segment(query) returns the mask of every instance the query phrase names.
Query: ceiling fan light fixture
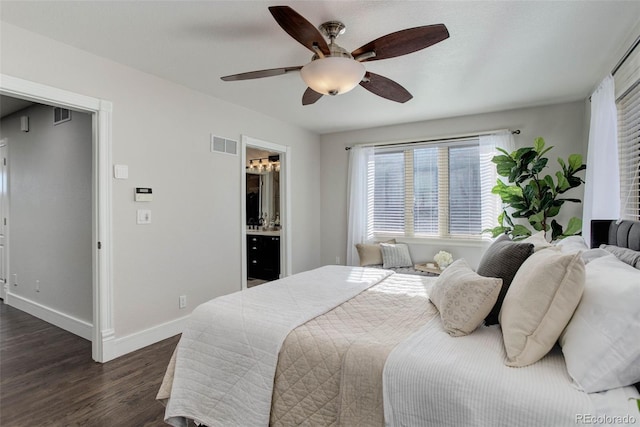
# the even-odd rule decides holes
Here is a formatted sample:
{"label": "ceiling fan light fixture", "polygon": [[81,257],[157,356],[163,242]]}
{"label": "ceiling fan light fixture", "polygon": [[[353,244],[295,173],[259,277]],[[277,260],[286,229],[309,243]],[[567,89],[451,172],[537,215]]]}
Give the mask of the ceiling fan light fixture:
{"label": "ceiling fan light fixture", "polygon": [[336,95],[348,92],[357,86],[364,77],[366,70],[363,64],[350,58],[344,57],[326,57],[314,60],[306,65],[301,70],[301,77],[309,87],[318,93],[325,95]]}

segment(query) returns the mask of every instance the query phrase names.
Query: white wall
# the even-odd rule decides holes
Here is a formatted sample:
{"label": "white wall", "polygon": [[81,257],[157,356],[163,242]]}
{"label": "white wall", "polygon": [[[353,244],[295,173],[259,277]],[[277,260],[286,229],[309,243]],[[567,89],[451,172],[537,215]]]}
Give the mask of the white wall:
{"label": "white wall", "polygon": [[[556,158],[561,157],[566,159],[569,154],[576,153],[582,154],[586,163],[586,136],[583,124],[585,108],[583,101],[571,103],[452,118],[323,135],[321,139],[321,186],[322,250],[321,259],[324,264],[334,264],[337,256],[343,264],[346,258],[348,154],[344,147],[354,144],[397,141],[450,136],[507,128],[521,130],[521,134],[515,136],[516,146],[532,145],[535,137],[542,136],[554,149],[548,153],[549,163],[554,172],[559,169]],[[455,258],[465,257],[472,267],[477,266],[484,248],[488,247],[488,242],[466,245],[439,241],[430,243],[410,244],[412,259],[417,262],[429,260],[439,249],[450,250]],[[581,217],[581,205],[565,203],[559,221],[564,224],[562,219],[574,216]],[[568,196],[582,199],[583,191],[582,187],[571,192]]]}
{"label": "white wall", "polygon": [[[18,274],[16,284],[10,277],[10,292],[32,302],[38,303],[88,323],[92,324],[92,275],[91,262],[92,227],[91,182],[92,143],[92,117],[86,113],[72,112],[72,120],[53,126],[53,107],[36,105],[4,117],[1,122],[0,136],[8,140],[9,189],[10,205],[9,222],[10,226],[11,274]],[[20,116],[29,116],[29,132],[21,132],[20,127]],[[38,292],[36,288],[36,279],[40,282]]]}
{"label": "white wall", "polygon": [[[196,305],[220,295],[239,290],[241,283],[240,158],[209,151],[209,134],[240,140],[241,134],[291,147],[292,171],[292,201],[293,271],[297,272],[320,266],[320,215],[319,137],[315,134],[255,112],[222,101],[2,22],[0,72],[9,75],[113,102],[113,163],[129,165],[129,180],[113,180],[113,251],[114,322],[116,338],[121,338],[187,315]],[[133,196],[134,187],[153,187],[154,202],[134,203]],[[152,225],[136,225],[136,211],[140,208],[152,209]],[[188,310],[178,310],[178,295],[188,295]]]}

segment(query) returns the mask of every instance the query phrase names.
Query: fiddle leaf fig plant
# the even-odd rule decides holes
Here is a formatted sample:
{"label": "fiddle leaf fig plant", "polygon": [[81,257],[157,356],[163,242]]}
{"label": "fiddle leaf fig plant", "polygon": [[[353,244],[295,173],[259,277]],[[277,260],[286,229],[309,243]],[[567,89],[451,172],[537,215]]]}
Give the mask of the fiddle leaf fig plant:
{"label": "fiddle leaf fig plant", "polygon": [[[498,176],[507,178],[508,184],[499,179],[491,192],[500,195],[504,208],[498,219],[499,226],[482,231],[492,233],[493,237],[503,234],[510,234],[515,241],[532,235],[532,229],[536,231],[551,231],[552,240],[559,239],[580,233],[582,226],[581,218],[571,217],[565,228],[555,220],[565,202],[580,203],[580,199],[561,197],[565,192],[584,183],[583,179],[575,174],[586,169],[580,154],[571,154],[566,161],[561,158],[556,159],[562,169],[553,175],[543,173],[548,168],[548,158],[543,156],[554,147],[546,147],[544,139],[538,136],[531,147],[523,147],[509,154],[505,149],[497,148],[502,154],[493,157],[492,162],[496,164]],[[522,219],[528,221],[529,226],[515,223],[513,219]]]}

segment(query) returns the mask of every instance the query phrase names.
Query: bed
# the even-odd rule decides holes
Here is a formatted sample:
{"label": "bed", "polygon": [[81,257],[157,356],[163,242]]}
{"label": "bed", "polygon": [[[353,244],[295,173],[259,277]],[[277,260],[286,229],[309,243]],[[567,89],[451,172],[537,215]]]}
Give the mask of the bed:
{"label": "bed", "polygon": [[[580,238],[570,238],[557,245],[504,241],[493,243],[475,273],[461,259],[447,268],[439,278],[400,274],[387,270],[358,267],[326,266],[213,300],[195,308],[168,367],[158,397],[166,406],[165,421],[173,426],[187,426],[191,422],[205,426],[292,425],[487,426],[521,426],[640,423],[639,391],[632,385],[640,380],[640,312],[636,297],[640,299],[640,271],[610,251],[640,245],[640,222],[594,221],[593,248],[588,248]],[[552,293],[556,296],[567,293],[554,313],[555,300],[540,303],[547,308],[534,332],[523,338],[521,313],[540,295],[527,295],[532,287],[526,279],[546,272],[558,276],[559,267],[566,276]],[[513,269],[513,249],[524,253],[513,277],[496,277],[501,264]],[[612,272],[620,292],[600,294],[610,288],[608,272]],[[497,324],[489,318],[502,297]],[[550,322],[553,331],[548,338],[539,331]],[[504,248],[509,248],[508,260],[497,263]],[[602,331],[583,332],[594,325]],[[620,256],[633,262],[631,252]],[[616,344],[602,341],[617,337]],[[616,310],[616,317],[603,310]],[[508,280],[511,286],[502,293]]]}

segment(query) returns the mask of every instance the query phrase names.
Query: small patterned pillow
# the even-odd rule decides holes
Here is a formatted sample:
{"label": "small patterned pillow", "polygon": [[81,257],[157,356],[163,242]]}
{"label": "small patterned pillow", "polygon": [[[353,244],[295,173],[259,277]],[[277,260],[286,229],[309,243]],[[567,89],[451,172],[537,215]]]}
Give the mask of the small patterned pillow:
{"label": "small patterned pillow", "polygon": [[437,280],[429,295],[430,299],[440,312],[444,328],[452,336],[462,336],[470,334],[482,323],[493,307],[499,295],[502,285],[502,279],[480,276],[472,270],[464,259],[458,259],[444,270]]}
{"label": "small patterned pillow", "polygon": [[381,243],[380,247],[382,254],[383,268],[404,267],[410,267],[413,265],[407,245],[402,243],[396,244]]}

